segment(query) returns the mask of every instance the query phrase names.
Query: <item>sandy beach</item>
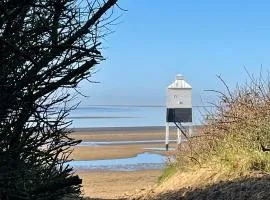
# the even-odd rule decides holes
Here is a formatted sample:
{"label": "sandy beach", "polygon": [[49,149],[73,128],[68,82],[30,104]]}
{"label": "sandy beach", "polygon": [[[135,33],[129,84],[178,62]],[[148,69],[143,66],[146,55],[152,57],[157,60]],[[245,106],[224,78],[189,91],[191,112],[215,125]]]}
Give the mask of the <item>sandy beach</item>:
{"label": "sandy beach", "polygon": [[103,171],[90,171],[92,172],[82,171],[78,172],[79,176],[83,179],[83,192],[86,197],[106,199],[116,199],[122,196],[144,190],[156,184],[158,178],[162,172],[161,170],[147,170],[145,171],[119,172]]}
{"label": "sandy beach", "polygon": [[[123,127],[101,128],[80,128],[74,129],[74,131],[71,135],[73,138],[78,139],[85,141],[128,141],[149,140],[164,140],[165,138],[165,127],[159,126],[155,127]],[[172,132],[170,140],[171,139],[176,139],[176,132],[175,128],[172,128],[171,132]]]}
{"label": "sandy beach", "polygon": [[[70,135],[74,138],[85,141],[92,141],[103,142],[114,141],[149,141],[156,140],[163,141],[165,135],[164,131],[164,127],[124,127],[122,128],[100,128],[100,131],[98,128],[88,129],[79,129],[75,132]],[[146,152],[155,152],[157,151],[146,150],[147,148],[156,147],[165,147],[164,143],[138,144],[134,144],[130,144],[118,145],[102,145],[102,149],[100,146],[81,146],[75,147],[71,158],[75,160],[89,160],[98,159],[119,158],[123,158],[135,156],[140,153]],[[172,132],[170,139],[176,140],[176,133]],[[169,146],[175,147],[175,143],[173,143]]]}
{"label": "sandy beach", "polygon": [[[112,199],[125,194],[135,192],[154,185],[157,183],[158,177],[162,174],[162,169],[158,170],[124,171],[107,171],[77,170],[77,174],[83,179],[83,190],[86,197],[97,198]],[[111,141],[139,141],[164,140],[164,127],[138,127],[134,128],[108,128],[78,129],[70,135],[74,138],[86,141],[106,142]],[[71,156],[74,160],[92,160],[124,158],[127,158],[135,156],[140,153],[151,152],[164,154],[164,151],[158,151],[148,150],[148,148],[164,147],[164,143],[138,144],[131,144],[93,146],[79,146],[74,148],[74,151]],[[176,133],[172,133],[171,139],[176,139]],[[170,146],[175,147],[175,143]]]}
{"label": "sandy beach", "polygon": [[146,150],[147,148],[158,147],[164,147],[164,144],[156,143],[152,143],[154,144],[139,144],[119,145],[111,145],[99,147],[94,146],[92,147],[85,146],[79,147],[75,147],[73,152],[71,156],[72,159],[77,160],[87,160],[106,159],[125,158],[129,157],[133,157],[140,153],[149,152],[160,153],[164,154],[166,152],[159,152],[151,150]]}

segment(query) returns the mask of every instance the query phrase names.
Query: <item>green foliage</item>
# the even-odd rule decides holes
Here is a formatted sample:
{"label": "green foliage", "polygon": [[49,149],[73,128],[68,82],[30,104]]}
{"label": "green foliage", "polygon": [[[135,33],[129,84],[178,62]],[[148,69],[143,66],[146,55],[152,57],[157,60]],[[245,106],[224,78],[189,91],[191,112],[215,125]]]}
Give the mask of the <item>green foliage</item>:
{"label": "green foliage", "polygon": [[158,179],[158,184],[159,184],[166,180],[175,174],[178,170],[176,165],[172,164],[168,165],[165,169],[164,168],[162,174]]}

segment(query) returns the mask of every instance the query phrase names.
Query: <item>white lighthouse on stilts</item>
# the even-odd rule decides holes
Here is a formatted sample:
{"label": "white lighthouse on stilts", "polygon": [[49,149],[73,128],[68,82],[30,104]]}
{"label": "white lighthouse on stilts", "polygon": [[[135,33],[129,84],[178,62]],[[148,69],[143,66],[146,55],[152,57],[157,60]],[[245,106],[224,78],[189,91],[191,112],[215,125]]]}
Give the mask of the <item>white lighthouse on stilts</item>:
{"label": "white lighthouse on stilts", "polygon": [[176,79],[173,83],[168,86],[166,100],[166,105],[167,109],[166,116],[166,139],[165,137],[166,150],[168,150],[169,146],[169,134],[170,128],[169,130],[170,125],[178,126],[177,127],[177,143],[180,144],[181,142],[181,137],[183,130],[184,132],[183,128],[182,123],[189,123],[189,134],[191,134],[192,112],[192,87],[184,80],[184,76],[179,74],[176,77]]}

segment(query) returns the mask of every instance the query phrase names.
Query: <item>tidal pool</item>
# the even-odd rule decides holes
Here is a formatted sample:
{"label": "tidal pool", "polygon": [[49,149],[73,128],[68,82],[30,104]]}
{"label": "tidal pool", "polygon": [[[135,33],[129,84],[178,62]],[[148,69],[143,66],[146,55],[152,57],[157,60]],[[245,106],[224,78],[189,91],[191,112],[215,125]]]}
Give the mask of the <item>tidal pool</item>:
{"label": "tidal pool", "polygon": [[139,170],[156,169],[160,169],[164,167],[167,160],[167,157],[162,155],[150,153],[142,153],[134,157],[117,159],[92,160],[76,161],[72,161],[66,164],[68,164],[72,166],[76,169],[93,170],[100,170],[121,171],[134,171]]}

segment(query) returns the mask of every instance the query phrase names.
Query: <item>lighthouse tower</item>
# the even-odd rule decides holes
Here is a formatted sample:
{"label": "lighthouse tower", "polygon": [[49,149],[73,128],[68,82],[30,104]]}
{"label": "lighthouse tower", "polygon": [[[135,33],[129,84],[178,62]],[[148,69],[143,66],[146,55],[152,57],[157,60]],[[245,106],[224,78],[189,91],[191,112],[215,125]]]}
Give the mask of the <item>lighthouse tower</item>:
{"label": "lighthouse tower", "polygon": [[[168,150],[169,142],[169,127],[172,122],[175,126],[178,122],[181,126],[181,123],[191,123],[192,121],[192,88],[185,80],[183,75],[179,74],[178,74],[175,81],[169,85],[167,89],[166,102],[166,142],[165,140],[166,145],[166,149]],[[182,142],[181,141],[181,130],[179,130],[179,126],[177,126],[178,139],[178,143]]]}

